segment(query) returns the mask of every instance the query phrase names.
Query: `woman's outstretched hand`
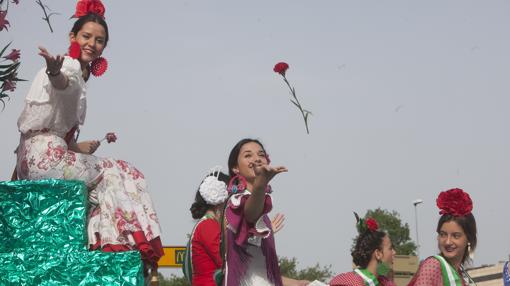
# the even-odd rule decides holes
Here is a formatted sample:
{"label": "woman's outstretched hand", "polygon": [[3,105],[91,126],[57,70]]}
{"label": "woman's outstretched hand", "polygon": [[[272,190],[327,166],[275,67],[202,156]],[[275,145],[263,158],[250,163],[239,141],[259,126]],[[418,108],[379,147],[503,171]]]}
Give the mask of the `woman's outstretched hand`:
{"label": "woman's outstretched hand", "polygon": [[278,174],[283,172],[287,172],[288,170],[287,168],[283,166],[279,166],[275,167],[268,165],[262,165],[261,163],[257,162],[251,165],[253,169],[256,177],[255,181],[255,185],[258,186],[262,186],[265,190],[265,187],[271,180],[273,178]]}
{"label": "woman's outstretched hand", "polygon": [[59,74],[63,64],[64,58],[64,56],[60,55],[54,56],[49,53],[44,47],[40,46],[39,49],[40,50],[39,55],[43,57],[45,59],[47,67],[47,71],[52,75],[57,75]]}

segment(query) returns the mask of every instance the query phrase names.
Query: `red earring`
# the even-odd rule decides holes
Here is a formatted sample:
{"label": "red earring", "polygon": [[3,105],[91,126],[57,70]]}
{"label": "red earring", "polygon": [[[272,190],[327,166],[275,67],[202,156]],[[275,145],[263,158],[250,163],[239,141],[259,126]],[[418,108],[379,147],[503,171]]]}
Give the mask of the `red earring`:
{"label": "red earring", "polygon": [[92,62],[90,66],[92,75],[98,77],[104,74],[106,71],[108,67],[108,63],[106,59],[102,57],[98,57],[93,61]]}

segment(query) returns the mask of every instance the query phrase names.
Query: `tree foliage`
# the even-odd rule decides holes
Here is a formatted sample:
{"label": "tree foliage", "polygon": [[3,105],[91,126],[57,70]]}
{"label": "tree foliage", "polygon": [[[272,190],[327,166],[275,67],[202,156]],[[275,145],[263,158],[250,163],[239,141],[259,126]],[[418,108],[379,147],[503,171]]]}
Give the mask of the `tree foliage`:
{"label": "tree foliage", "polygon": [[385,210],[385,209],[378,208],[374,210],[368,210],[364,218],[370,217],[374,218],[378,222],[381,229],[387,231],[394,246],[396,253],[400,255],[416,255],[417,244],[411,240],[410,235],[410,229],[408,223],[403,223],[398,212]]}
{"label": "tree foliage", "polygon": [[296,258],[291,258],[281,257],[279,259],[281,275],[287,277],[299,280],[306,280],[310,281],[317,280],[321,281],[326,282],[326,280],[332,276],[331,265],[321,267],[318,263],[314,266],[305,268],[300,270],[297,269],[297,265],[298,263]]}
{"label": "tree foliage", "polygon": [[174,274],[170,274],[172,275],[168,278],[164,277],[161,273],[158,273],[159,282],[159,286],[190,286],[190,284],[184,276],[178,276]]}

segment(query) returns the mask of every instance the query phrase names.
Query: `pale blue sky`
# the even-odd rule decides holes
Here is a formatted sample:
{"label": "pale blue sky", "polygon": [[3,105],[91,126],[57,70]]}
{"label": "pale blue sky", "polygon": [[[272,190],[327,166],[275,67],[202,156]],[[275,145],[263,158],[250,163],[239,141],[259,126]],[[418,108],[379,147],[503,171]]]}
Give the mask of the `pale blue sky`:
{"label": "pale blue sky", "polygon": [[[351,266],[349,250],[355,231],[352,211],[363,213],[368,209],[379,207],[398,211],[416,236],[412,200],[420,198],[426,202],[418,208],[421,255],[426,256],[436,253],[435,225],[439,216],[434,200],[440,191],[459,186],[471,194],[479,230],[479,245],[475,265],[493,263],[507,258],[510,253],[508,206],[510,199],[510,136],[508,132],[510,93],[510,1],[320,1],[172,1],[105,1],[111,40],[104,54],[111,66],[103,78],[89,80],[87,119],[80,139],[100,139],[106,132],[115,131],[119,139],[116,144],[103,145],[96,155],[126,159],[145,172],[164,232],[163,241],[165,245],[183,245],[194,223],[188,210],[197,187],[207,170],[217,164],[226,165],[228,152],[239,139],[247,136],[262,139],[275,164],[288,166],[289,172],[273,180],[275,212],[282,212],[287,216],[286,227],[276,236],[279,255],[298,258],[301,266],[332,264],[334,273],[346,271]],[[54,33],[40,20],[42,11],[34,2],[21,0],[19,6],[12,5],[8,17],[12,26],[8,32],[0,32],[0,45],[10,42],[22,52],[21,77],[31,80],[44,61],[37,54],[37,45],[43,45],[53,52],[65,52],[68,46],[67,35],[73,22],[68,19],[74,10],[75,1],[44,1],[54,10],[63,14],[53,18]],[[19,140],[16,124],[29,84],[21,82],[0,118],[2,160],[0,164],[0,179],[8,179],[15,163],[13,152]],[[292,106],[284,82],[271,69],[278,60],[290,63],[288,78],[295,87],[303,106],[315,112],[310,121],[311,134],[307,136],[298,110]]]}

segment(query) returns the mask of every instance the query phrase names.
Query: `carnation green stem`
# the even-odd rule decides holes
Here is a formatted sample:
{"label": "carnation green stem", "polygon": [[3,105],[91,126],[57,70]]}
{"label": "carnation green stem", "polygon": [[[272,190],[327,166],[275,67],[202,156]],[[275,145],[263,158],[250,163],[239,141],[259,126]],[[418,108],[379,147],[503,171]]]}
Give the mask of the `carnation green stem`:
{"label": "carnation green stem", "polygon": [[285,82],[289,88],[291,93],[297,104],[298,109],[299,109],[302,114],[304,121],[307,134],[309,134],[309,130],[305,115],[305,112],[302,107],[295,93],[295,91],[290,84],[286,78],[285,75],[282,74],[283,78]]}
{"label": "carnation green stem", "polygon": [[53,33],[53,30],[50,22],[50,18],[49,18],[53,13],[49,15],[48,14],[45,6],[42,2],[42,0],[37,0],[36,2],[42,9],[45,16],[44,18],[43,16],[43,20],[47,22],[51,33]]}

